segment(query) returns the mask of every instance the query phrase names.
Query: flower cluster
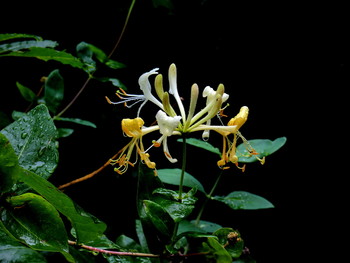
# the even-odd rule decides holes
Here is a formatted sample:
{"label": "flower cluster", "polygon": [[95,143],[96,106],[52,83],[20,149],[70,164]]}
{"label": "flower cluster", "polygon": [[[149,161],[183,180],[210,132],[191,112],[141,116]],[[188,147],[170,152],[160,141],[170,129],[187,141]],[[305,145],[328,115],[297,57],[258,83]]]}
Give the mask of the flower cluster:
{"label": "flower cluster", "polygon": [[[168,71],[169,91],[164,91],[163,86],[163,76],[157,72],[158,68],[152,70],[141,75],[138,82],[143,95],[128,94],[121,89],[116,94],[121,100],[117,102],[113,102],[106,97],[109,104],[123,104],[128,107],[141,103],[137,113],[137,117],[133,119],[122,119],[122,129],[125,135],[131,138],[131,141],[124,147],[119,152],[116,159],[110,161],[114,165],[118,165],[114,170],[120,174],[125,172],[130,164],[132,166],[136,163],[137,157],[132,163],[131,156],[135,148],[138,156],[150,168],[155,169],[156,164],[150,160],[150,156],[148,151],[152,146],[159,147],[163,144],[163,151],[167,159],[173,163],[178,161],[170,154],[167,140],[168,136],[186,134],[198,131],[202,131],[204,140],[208,139],[210,130],[215,131],[223,136],[223,147],[221,160],[218,161],[218,166],[223,169],[227,169],[229,161],[235,164],[240,168],[245,169],[238,166],[238,158],[236,154],[236,145],[238,137],[242,139],[251,155],[257,154],[247,141],[241,134],[239,130],[246,121],[248,117],[248,107],[244,106],[240,109],[240,112],[225,125],[211,125],[211,120],[223,112],[223,104],[228,100],[229,95],[225,93],[224,85],[220,84],[216,90],[208,86],[203,90],[202,95],[206,100],[204,108],[196,112],[196,107],[199,95],[199,89],[197,84],[193,84],[191,88],[191,96],[188,110],[186,111],[178,92],[177,83],[177,70],[175,64],[171,64]],[[146,128],[143,120],[140,116],[142,107],[149,101],[158,106],[159,110],[156,115],[157,124]],[[158,130],[161,136],[158,140],[153,140],[151,146],[147,149],[144,148],[142,137],[147,134]],[[149,76],[157,74],[154,84],[155,89],[158,99],[152,93],[152,87],[149,81]],[[170,102],[170,94],[175,100],[177,105],[177,109],[173,108]],[[233,135],[232,142],[228,137]],[[131,101],[132,105],[128,105]]]}

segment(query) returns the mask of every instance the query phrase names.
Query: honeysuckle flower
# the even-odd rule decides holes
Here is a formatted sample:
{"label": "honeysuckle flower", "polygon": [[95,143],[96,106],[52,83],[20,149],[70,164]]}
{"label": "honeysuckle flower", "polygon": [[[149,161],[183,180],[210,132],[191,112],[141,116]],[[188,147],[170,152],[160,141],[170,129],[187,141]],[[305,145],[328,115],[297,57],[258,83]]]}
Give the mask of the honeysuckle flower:
{"label": "honeysuckle flower", "polygon": [[143,127],[144,123],[143,119],[138,117],[134,119],[122,119],[122,129],[124,134],[128,137],[132,138],[130,142],[120,150],[118,154],[116,159],[110,161],[112,165],[119,165],[114,170],[120,174],[123,174],[127,170],[129,165],[134,166],[137,160],[137,156],[134,162],[131,161],[131,156],[135,147],[141,159],[149,168],[154,169],[155,167],[155,163],[150,161],[148,152],[146,154],[142,140],[143,136],[149,133],[159,129],[159,126]]}
{"label": "honeysuckle flower", "polygon": [[[151,101],[152,102],[162,109],[163,109],[163,104],[159,101],[152,95],[151,90],[151,85],[148,79],[150,75],[157,74],[159,73],[157,72],[159,68],[156,68],[152,70],[141,75],[138,81],[140,88],[143,93],[142,95],[132,94],[128,94],[123,90],[121,89],[115,94],[122,100],[118,102],[112,102],[107,96],[106,99],[109,104],[119,104],[123,103],[126,107],[131,107],[140,102],[142,102],[138,110],[137,115],[138,117],[140,114],[140,112],[142,108],[147,102],[147,101]],[[127,105],[128,102],[133,102],[131,106]]]}
{"label": "honeysuckle flower", "polygon": [[169,151],[167,143],[167,138],[172,135],[173,135],[180,122],[181,118],[180,116],[169,117],[166,113],[160,110],[156,113],[156,118],[159,126],[159,130],[162,135],[155,143],[154,141],[154,145],[160,146],[160,144],[163,144],[163,150],[166,157],[169,161],[173,163],[177,162],[177,159],[173,158],[172,157]]}
{"label": "honeysuckle flower", "polygon": [[[133,166],[135,162],[131,162],[130,158],[134,148],[136,147],[137,153],[145,164],[151,168],[155,169],[155,163],[150,161],[148,152],[153,146],[158,147],[163,143],[163,150],[166,157],[171,163],[178,161],[170,155],[167,140],[169,136],[176,135],[186,134],[198,131],[202,131],[204,140],[209,139],[209,131],[213,130],[223,136],[223,147],[221,159],[218,162],[218,166],[223,169],[229,168],[226,163],[231,162],[238,166],[238,158],[236,152],[236,147],[237,139],[241,138],[246,145],[249,153],[253,156],[257,154],[247,141],[241,134],[239,130],[246,121],[248,116],[248,107],[244,106],[236,116],[229,121],[227,125],[224,126],[220,118],[221,125],[211,125],[212,119],[216,116],[222,116],[222,112],[225,107],[221,106],[228,100],[229,95],[225,93],[225,89],[223,84],[219,85],[216,90],[208,86],[203,90],[202,96],[206,100],[205,107],[196,112],[196,108],[199,95],[199,88],[197,84],[193,84],[191,88],[191,96],[187,115],[178,90],[177,83],[177,70],[175,64],[171,64],[168,72],[169,88],[168,92],[164,91],[163,86],[163,78],[161,74],[158,74],[155,79],[155,87],[156,93],[160,100],[153,96],[151,91],[152,87],[149,81],[150,76],[158,73],[158,68],[152,70],[143,74],[139,79],[139,85],[144,95],[127,94],[123,91],[123,95],[117,94],[122,101],[116,103],[110,102],[108,98],[109,103],[117,104],[135,101],[131,106],[138,102],[142,102],[135,119],[125,119],[122,123],[122,129],[125,135],[132,138],[130,143],[121,150],[118,158],[111,163],[120,165],[115,170],[120,173],[125,172],[129,164]],[[143,121],[139,116],[141,108],[148,101],[150,101],[160,108],[155,117],[158,125],[153,126],[146,128]],[[153,140],[151,146],[145,151],[142,141],[142,137],[148,133],[159,130],[161,137],[157,140]],[[170,95],[174,96],[177,106],[173,107],[170,101],[171,99]],[[233,134],[233,140],[228,139]],[[244,166],[239,168],[244,169]]]}

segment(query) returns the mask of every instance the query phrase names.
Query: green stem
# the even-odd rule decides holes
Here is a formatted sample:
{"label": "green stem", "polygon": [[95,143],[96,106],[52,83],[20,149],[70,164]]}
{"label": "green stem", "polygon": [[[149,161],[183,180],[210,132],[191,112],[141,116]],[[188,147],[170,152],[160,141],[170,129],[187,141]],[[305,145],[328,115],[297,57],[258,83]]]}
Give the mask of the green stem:
{"label": "green stem", "polygon": [[[186,139],[185,135],[183,135],[182,154],[182,165],[180,178],[179,191],[179,202],[182,202],[183,184],[185,172],[186,166],[186,151],[187,153],[186,146]],[[176,222],[174,228],[172,239],[173,243],[177,235],[179,224],[179,222]]]}
{"label": "green stem", "polygon": [[182,203],[182,200],[183,184],[185,172],[186,166],[186,148],[186,138],[184,134],[183,138],[182,155],[182,165],[180,181],[179,188],[179,199]]}
{"label": "green stem", "polygon": [[208,200],[210,200],[220,180],[222,176],[223,172],[223,170],[221,170],[219,175],[216,180],[211,190],[207,196],[207,198],[204,202],[199,212],[195,222],[195,225],[198,225],[201,217],[205,208],[206,204],[207,204]]}

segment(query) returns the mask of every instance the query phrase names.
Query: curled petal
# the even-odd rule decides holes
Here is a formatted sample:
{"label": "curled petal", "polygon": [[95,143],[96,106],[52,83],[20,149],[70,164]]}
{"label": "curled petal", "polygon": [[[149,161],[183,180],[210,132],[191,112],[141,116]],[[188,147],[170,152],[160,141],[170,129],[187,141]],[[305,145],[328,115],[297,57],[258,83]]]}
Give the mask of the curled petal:
{"label": "curled petal", "polygon": [[160,110],[160,111],[157,112],[156,117],[159,126],[160,132],[160,133],[166,136],[171,136],[173,132],[178,126],[180,122],[181,118],[180,116],[169,117],[166,113]]}
{"label": "curled petal", "polygon": [[137,138],[142,136],[142,131],[141,129],[144,123],[144,121],[140,118],[138,117],[134,119],[123,119],[122,122],[122,129],[125,134],[129,137],[133,137]]}
{"label": "curled petal", "polygon": [[235,125],[237,126],[237,130],[241,128],[241,127],[247,120],[249,112],[249,108],[246,106],[242,106],[244,107],[241,107],[240,111],[235,117],[231,119],[228,123],[229,126],[233,126]]}

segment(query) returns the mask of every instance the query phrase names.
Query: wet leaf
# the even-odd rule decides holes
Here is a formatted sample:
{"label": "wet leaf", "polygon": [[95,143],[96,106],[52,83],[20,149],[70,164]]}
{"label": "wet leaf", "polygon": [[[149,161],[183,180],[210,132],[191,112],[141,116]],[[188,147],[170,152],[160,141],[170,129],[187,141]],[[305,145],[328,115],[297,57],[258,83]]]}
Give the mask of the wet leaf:
{"label": "wet leaf", "polygon": [[57,131],[55,126],[51,118],[45,105],[39,105],[16,121],[4,128],[1,132],[10,142],[15,152],[18,157],[18,161],[20,166],[41,176],[46,179],[52,174],[56,167],[58,162],[58,152],[56,143]]}
{"label": "wet leaf", "polygon": [[22,195],[10,197],[5,201],[11,206],[7,209],[4,209],[1,214],[1,220],[8,231],[15,237],[34,249],[39,250],[55,252],[60,252],[71,262],[73,262],[73,258],[69,254],[68,239],[63,222],[54,206],[53,206],[41,196],[31,193],[26,193]]}
{"label": "wet leaf", "polygon": [[84,69],[84,63],[83,63],[77,58],[72,55],[71,54],[64,51],[59,51],[49,48],[33,47],[26,51],[16,51],[4,54],[1,54],[0,57],[3,56],[25,57],[32,57],[45,61],[54,60],[63,64],[66,64],[76,68]]}
{"label": "wet leaf", "polygon": [[0,135],[0,191],[1,193],[5,193],[11,190],[11,189],[16,182],[18,177],[18,175],[20,172],[20,168],[18,164],[18,159],[16,154],[12,146],[6,137],[1,132]]}
{"label": "wet leaf", "polygon": [[233,258],[238,258],[242,254],[244,247],[244,242],[242,238],[241,237],[239,232],[231,228],[221,228],[217,230],[212,234],[218,237],[218,242],[223,246],[225,246],[225,248]]}
{"label": "wet leaf", "polygon": [[[22,263],[26,262],[39,263],[46,263],[44,256],[32,249],[26,246],[7,235],[3,230],[0,225],[0,263]],[[1,221],[0,224],[1,226]]]}
{"label": "wet leaf", "polygon": [[14,42],[3,44],[0,45],[0,53],[8,52],[13,51],[17,51],[34,47],[47,48],[53,48],[57,46],[58,44],[57,42],[49,40],[43,40],[37,41],[39,40],[26,40],[24,41]]}
{"label": "wet leaf", "polygon": [[170,238],[172,234],[174,227],[174,222],[170,216],[164,208],[160,205],[152,201],[148,200],[144,200],[143,202],[143,206],[145,213],[145,214],[153,225],[159,232],[159,233],[168,238]]}
{"label": "wet leaf", "polygon": [[106,225],[95,217],[83,210],[66,195],[45,179],[29,171],[23,169],[19,176],[19,180],[23,182],[34,190],[41,195],[61,213],[68,218],[76,232],[78,242],[83,243],[88,242],[97,238],[101,236],[106,229]]}
{"label": "wet leaf", "polygon": [[261,209],[274,208],[273,204],[264,198],[260,196],[243,191],[235,191],[233,192],[232,192],[226,196],[214,196],[213,199],[224,203],[234,210],[242,209],[249,210]]}

